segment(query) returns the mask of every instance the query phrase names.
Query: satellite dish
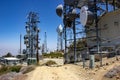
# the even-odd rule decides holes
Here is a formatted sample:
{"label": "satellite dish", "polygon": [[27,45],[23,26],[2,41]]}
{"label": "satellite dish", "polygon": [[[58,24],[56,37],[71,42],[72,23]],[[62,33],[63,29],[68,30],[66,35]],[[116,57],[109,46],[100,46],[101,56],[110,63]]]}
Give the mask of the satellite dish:
{"label": "satellite dish", "polygon": [[75,8],[73,9],[72,10],[67,16],[72,22],[76,17],[77,19],[77,12]]}
{"label": "satellite dish", "polygon": [[25,34],[24,39],[28,39],[28,37],[30,36],[26,35]]}
{"label": "satellite dish", "polygon": [[75,8],[72,10],[72,14],[76,15],[77,13],[77,12]]}
{"label": "satellite dish", "polygon": [[40,30],[41,29],[37,28],[37,31],[40,32]]}
{"label": "satellite dish", "polygon": [[83,6],[80,11],[80,21],[83,26],[91,26],[93,24],[94,20],[94,14],[90,11],[89,11],[87,6]]}
{"label": "satellite dish", "polygon": [[61,35],[63,31],[63,28],[61,24],[57,27],[57,31],[59,35]]}
{"label": "satellite dish", "polygon": [[63,12],[63,5],[61,4],[57,6],[56,11],[56,12],[59,17],[61,17]]}

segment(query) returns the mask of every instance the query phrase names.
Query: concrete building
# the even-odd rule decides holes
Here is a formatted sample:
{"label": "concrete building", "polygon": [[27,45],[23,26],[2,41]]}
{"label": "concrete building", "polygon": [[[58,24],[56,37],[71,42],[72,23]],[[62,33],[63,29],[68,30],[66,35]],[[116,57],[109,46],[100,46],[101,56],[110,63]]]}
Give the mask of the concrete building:
{"label": "concrete building", "polygon": [[20,59],[19,59],[15,57],[3,57],[5,58],[1,58],[0,61],[2,63],[6,65],[16,65],[20,64]]}
{"label": "concrete building", "polygon": [[[100,44],[102,46],[109,46],[118,47],[120,44],[120,9],[118,9],[118,10],[106,13],[100,17],[98,22],[99,32],[99,37],[101,41]],[[92,27],[88,28],[88,29],[89,30],[86,34],[87,37],[91,37],[92,38],[87,39],[88,46],[92,47],[92,46],[96,45],[96,36],[95,38],[96,34],[95,31],[95,27],[90,26]],[[90,30],[91,29],[93,30]]]}

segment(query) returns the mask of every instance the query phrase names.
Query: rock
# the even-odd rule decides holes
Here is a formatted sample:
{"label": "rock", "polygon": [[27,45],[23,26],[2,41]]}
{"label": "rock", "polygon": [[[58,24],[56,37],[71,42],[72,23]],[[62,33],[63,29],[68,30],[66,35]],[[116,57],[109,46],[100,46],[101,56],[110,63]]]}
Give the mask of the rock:
{"label": "rock", "polygon": [[120,78],[117,74],[116,79],[116,80],[120,80]]}
{"label": "rock", "polygon": [[95,75],[97,73],[93,72],[90,72],[89,75]]}
{"label": "rock", "polygon": [[67,69],[67,67],[64,68]]}
{"label": "rock", "polygon": [[0,76],[0,80],[9,80],[13,79],[16,74],[16,72],[9,72],[11,73],[3,74],[4,75]]}
{"label": "rock", "polygon": [[118,74],[120,74],[120,66],[118,66],[112,69],[104,75],[106,76],[104,77],[111,78],[112,78]]}
{"label": "rock", "polygon": [[107,68],[105,67],[102,68],[105,70],[107,70]]}
{"label": "rock", "polygon": [[117,56],[116,60],[119,61],[119,58]]}
{"label": "rock", "polygon": [[85,70],[89,70],[88,66],[87,68],[86,66]]}
{"label": "rock", "polygon": [[100,68],[100,66],[98,65],[96,65],[95,68]]}
{"label": "rock", "polygon": [[94,71],[97,72],[99,70],[97,69]]}
{"label": "rock", "polygon": [[[21,76],[21,78],[22,78],[23,75],[22,73],[11,72],[0,76],[0,80],[23,80],[23,79],[19,79],[15,77],[18,77]],[[16,79],[15,78],[16,78]]]}
{"label": "rock", "polygon": [[110,63],[106,63],[106,66],[110,65],[108,64]]}
{"label": "rock", "polygon": [[22,74],[20,75],[15,76],[13,80],[25,80],[27,76],[27,75]]}
{"label": "rock", "polygon": [[115,61],[112,61],[112,63],[115,63]]}
{"label": "rock", "polygon": [[22,67],[20,70],[21,73],[24,74],[29,72],[35,69],[35,66],[33,65],[29,65],[31,66]]}

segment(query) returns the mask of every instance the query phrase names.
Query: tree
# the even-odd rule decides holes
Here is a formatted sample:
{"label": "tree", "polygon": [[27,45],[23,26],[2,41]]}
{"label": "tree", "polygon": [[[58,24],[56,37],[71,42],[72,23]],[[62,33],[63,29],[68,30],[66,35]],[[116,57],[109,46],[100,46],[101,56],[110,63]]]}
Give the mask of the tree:
{"label": "tree", "polygon": [[13,57],[13,56],[9,51],[7,54],[2,57]]}
{"label": "tree", "polygon": [[[80,40],[76,41],[76,47],[77,51],[81,51],[85,49],[87,46],[86,38],[82,38],[84,39],[78,39]],[[75,42],[71,43],[68,49],[68,52],[70,52],[74,50],[74,43]]]}

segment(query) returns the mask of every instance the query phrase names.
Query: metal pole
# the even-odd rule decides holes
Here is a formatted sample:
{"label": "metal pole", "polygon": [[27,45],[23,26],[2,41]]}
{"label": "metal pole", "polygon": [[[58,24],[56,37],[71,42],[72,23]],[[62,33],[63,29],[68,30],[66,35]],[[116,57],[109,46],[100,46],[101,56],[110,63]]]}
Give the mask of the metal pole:
{"label": "metal pole", "polygon": [[98,27],[98,23],[97,10],[97,2],[98,1],[94,0],[94,10],[95,8],[94,12],[95,18],[95,22],[96,26],[95,24],[96,31],[96,35],[97,43],[97,54],[98,52],[100,56],[100,66],[102,66],[102,53],[99,53],[100,50],[99,49],[100,45],[99,38]]}
{"label": "metal pole", "polygon": [[20,33],[20,55],[21,53],[22,46],[21,43],[21,39],[22,35]]}
{"label": "metal pole", "polygon": [[63,46],[62,43],[63,45],[62,40],[62,35],[60,35],[61,45],[61,51],[63,50]]}
{"label": "metal pole", "polygon": [[39,47],[38,42],[39,38],[38,31],[37,32],[37,51],[36,56],[37,60],[37,64],[39,64]]}
{"label": "metal pole", "polygon": [[106,10],[108,13],[108,0],[106,0]]}
{"label": "metal pole", "polygon": [[46,50],[44,50],[46,54],[47,52],[47,33],[45,31],[45,36],[44,45],[44,49]]}
{"label": "metal pole", "polygon": [[59,35],[57,35],[57,51],[59,51]]}
{"label": "metal pole", "polygon": [[67,62],[67,50],[66,52],[67,48],[67,41],[66,36],[67,38],[66,31],[66,26],[67,28],[66,24],[66,4],[64,4],[64,15],[63,13],[64,17],[63,21],[65,22],[64,24],[64,28],[65,34],[64,32],[65,38],[65,46],[64,57],[64,61],[65,59],[64,64],[68,63]]}
{"label": "metal pole", "polygon": [[82,55],[83,67],[84,69],[85,67],[85,54],[83,53]]}
{"label": "metal pole", "polygon": [[73,24],[73,28],[74,40],[74,64],[76,61],[76,28],[75,24],[75,20],[74,18]]}
{"label": "metal pole", "polygon": [[113,0],[113,9],[115,12],[115,0]]}

